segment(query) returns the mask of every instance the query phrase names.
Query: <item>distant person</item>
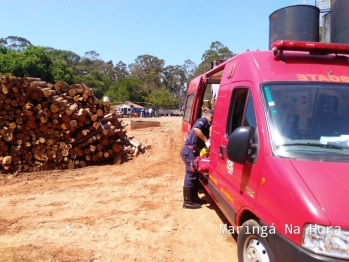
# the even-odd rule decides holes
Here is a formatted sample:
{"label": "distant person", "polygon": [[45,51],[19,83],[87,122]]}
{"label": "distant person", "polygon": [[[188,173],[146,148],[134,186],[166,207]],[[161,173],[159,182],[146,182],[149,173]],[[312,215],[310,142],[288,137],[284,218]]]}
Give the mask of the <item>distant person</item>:
{"label": "distant person", "polygon": [[149,117],[152,117],[153,110],[154,109],[150,108],[148,110]]}
{"label": "distant person", "polygon": [[144,108],[141,108],[140,116],[143,117],[144,117]]}

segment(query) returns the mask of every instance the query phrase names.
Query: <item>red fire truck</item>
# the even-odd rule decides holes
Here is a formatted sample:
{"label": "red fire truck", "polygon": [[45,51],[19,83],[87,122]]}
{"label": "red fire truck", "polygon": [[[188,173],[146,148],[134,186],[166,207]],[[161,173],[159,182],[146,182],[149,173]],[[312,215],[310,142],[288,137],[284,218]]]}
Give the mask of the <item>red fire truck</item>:
{"label": "red fire truck", "polygon": [[238,232],[238,253],[239,261],[349,261],[349,206],[346,201],[349,196],[349,59],[349,45],[308,42],[281,41],[274,42],[270,51],[247,51],[233,57],[192,80],[187,91],[182,127],[184,139],[197,119],[201,117],[203,108],[210,105],[205,103],[211,92],[212,85],[220,85],[215,98],[214,113],[211,133],[210,164],[206,174],[200,175],[200,181],[233,226],[222,230]]}

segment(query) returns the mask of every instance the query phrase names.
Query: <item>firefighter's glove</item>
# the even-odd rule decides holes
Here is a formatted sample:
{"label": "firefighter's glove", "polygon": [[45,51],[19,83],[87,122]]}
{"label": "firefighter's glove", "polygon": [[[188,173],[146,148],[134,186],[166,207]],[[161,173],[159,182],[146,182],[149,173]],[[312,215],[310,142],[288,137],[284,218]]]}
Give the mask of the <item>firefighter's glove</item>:
{"label": "firefighter's glove", "polygon": [[209,148],[210,148],[211,143],[210,142],[209,140],[205,142],[206,147]]}

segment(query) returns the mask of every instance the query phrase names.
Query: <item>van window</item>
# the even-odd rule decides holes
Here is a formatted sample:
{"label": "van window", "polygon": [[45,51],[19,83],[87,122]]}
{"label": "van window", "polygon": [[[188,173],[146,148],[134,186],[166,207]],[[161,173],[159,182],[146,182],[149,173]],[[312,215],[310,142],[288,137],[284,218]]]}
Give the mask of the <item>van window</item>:
{"label": "van window", "polygon": [[262,87],[266,109],[266,114],[268,122],[269,132],[275,153],[280,156],[313,159],[344,161],[349,161],[349,116],[348,112],[349,106],[349,84],[321,83],[298,83],[266,83]]}
{"label": "van window", "polygon": [[[229,114],[229,120],[227,126],[227,137],[229,137],[231,133],[233,133],[236,128],[243,126],[250,126],[252,130],[251,144],[258,144],[258,137],[256,117],[252,95],[249,91],[249,88],[239,87],[234,90],[231,102]],[[254,146],[248,150],[248,156],[247,161],[253,163],[257,160],[257,150],[258,146]]]}
{"label": "van window", "polygon": [[[251,144],[258,144],[258,135],[256,117],[252,95],[253,94],[249,93],[247,105],[244,118],[243,126],[248,126],[252,128]],[[248,156],[247,160],[250,162],[255,162],[257,155],[257,151],[255,150],[259,147],[254,147],[248,151]]]}
{"label": "van window", "polygon": [[243,122],[244,111],[246,102],[246,98],[248,93],[248,89],[243,87],[241,88],[236,88],[233,93],[229,110],[229,114],[228,118],[226,134],[228,138],[232,132],[237,128],[241,126],[242,126]]}
{"label": "van window", "polygon": [[210,109],[214,109],[216,100],[215,98],[219,88],[219,84],[207,84],[206,86],[205,84],[204,91],[203,100],[201,101],[201,105],[199,111],[199,118],[202,117],[204,117],[205,113],[206,110]]}
{"label": "van window", "polygon": [[192,93],[188,95],[187,98],[186,102],[184,115],[183,120],[187,122],[191,121],[190,120],[190,116],[191,112],[194,99],[194,97],[195,93]]}
{"label": "van window", "polygon": [[250,126],[254,132],[257,127],[256,118],[255,114],[254,105],[251,93],[250,92],[248,99],[244,121],[243,126]]}

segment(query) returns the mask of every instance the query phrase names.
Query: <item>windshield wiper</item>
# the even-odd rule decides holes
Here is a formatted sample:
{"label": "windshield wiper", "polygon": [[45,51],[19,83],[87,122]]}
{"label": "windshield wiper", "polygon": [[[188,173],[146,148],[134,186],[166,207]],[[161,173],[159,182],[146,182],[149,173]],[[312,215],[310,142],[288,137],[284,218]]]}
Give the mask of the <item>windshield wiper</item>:
{"label": "windshield wiper", "polygon": [[330,144],[326,144],[310,143],[285,143],[287,144],[277,145],[278,148],[282,146],[307,146],[318,147],[334,149],[340,149],[338,150],[348,149],[348,147],[341,146]]}

